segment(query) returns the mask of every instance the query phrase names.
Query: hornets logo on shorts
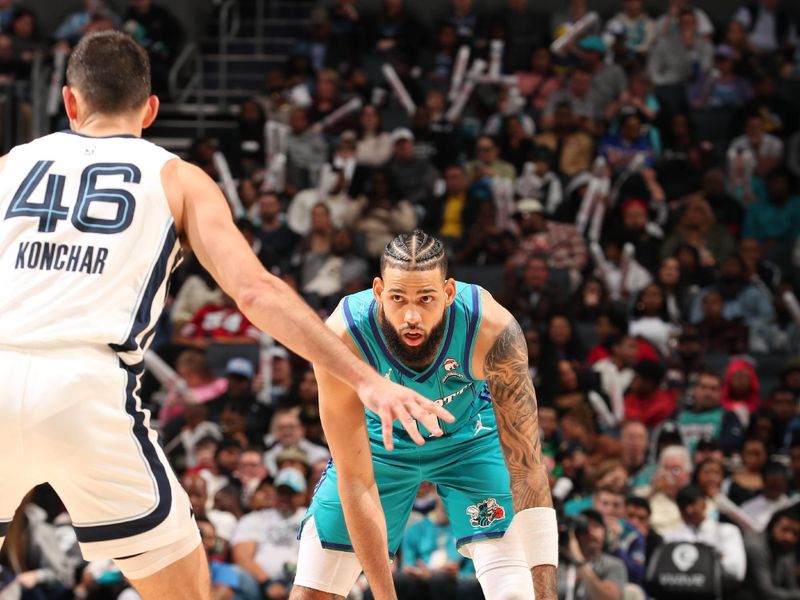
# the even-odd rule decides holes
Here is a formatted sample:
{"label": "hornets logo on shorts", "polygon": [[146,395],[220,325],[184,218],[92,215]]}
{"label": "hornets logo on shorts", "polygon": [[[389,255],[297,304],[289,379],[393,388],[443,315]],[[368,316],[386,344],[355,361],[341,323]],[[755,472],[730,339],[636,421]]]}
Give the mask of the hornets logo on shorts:
{"label": "hornets logo on shorts", "polygon": [[505,510],[502,506],[498,505],[495,498],[489,498],[475,505],[470,506],[465,510],[470,517],[470,524],[474,527],[484,528],[490,526],[495,520],[501,520],[505,518]]}

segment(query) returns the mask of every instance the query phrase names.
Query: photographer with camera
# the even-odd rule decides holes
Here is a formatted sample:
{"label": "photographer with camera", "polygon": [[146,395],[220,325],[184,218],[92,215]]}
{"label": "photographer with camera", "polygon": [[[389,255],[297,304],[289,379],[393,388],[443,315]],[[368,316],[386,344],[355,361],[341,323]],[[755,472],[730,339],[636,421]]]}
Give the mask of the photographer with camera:
{"label": "photographer with camera", "polygon": [[623,590],[627,582],[626,566],[621,560],[603,552],[607,532],[603,516],[597,510],[587,509],[572,521],[562,538],[561,558],[565,564],[558,571],[558,588],[559,600],[622,600]]}

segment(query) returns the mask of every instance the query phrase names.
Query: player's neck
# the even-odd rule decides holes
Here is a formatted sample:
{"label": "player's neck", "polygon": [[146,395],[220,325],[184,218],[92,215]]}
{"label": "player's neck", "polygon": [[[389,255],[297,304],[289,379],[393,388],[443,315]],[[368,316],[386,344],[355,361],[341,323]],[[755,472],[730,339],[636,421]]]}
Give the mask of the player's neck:
{"label": "player's neck", "polygon": [[93,137],[104,137],[120,135],[132,135],[137,137],[141,137],[142,131],[141,123],[128,116],[119,116],[91,115],[80,121],[74,120],[70,122],[70,128],[74,131],[81,134]]}

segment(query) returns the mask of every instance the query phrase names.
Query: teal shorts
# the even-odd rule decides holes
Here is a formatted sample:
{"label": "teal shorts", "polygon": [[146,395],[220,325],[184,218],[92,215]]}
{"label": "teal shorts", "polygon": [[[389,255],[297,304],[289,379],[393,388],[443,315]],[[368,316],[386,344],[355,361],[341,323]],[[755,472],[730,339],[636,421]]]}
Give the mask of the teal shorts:
{"label": "teal shorts", "polygon": [[[499,442],[492,405],[488,403],[459,430],[440,438],[429,438],[421,448],[395,434],[395,449],[388,453],[378,441],[371,442],[376,481],[386,519],[390,554],[396,552],[400,545],[418,488],[423,481],[434,483],[446,509],[459,548],[472,541],[502,537],[514,516],[509,477]],[[328,549],[352,551],[337,488],[337,474],[335,466],[331,461],[320,479],[304,521],[312,516],[323,547]]]}

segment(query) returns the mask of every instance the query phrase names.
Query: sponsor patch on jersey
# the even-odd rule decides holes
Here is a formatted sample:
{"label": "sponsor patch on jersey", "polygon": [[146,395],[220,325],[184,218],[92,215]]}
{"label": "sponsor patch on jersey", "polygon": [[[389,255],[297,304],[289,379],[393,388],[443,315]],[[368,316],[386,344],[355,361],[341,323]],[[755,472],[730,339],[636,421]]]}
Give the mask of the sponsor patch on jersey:
{"label": "sponsor patch on jersey", "polygon": [[459,362],[452,358],[446,358],[443,364],[443,367],[445,371],[445,375],[442,379],[442,384],[453,378],[466,379],[465,375],[455,370],[460,368]]}
{"label": "sponsor patch on jersey", "polygon": [[505,509],[497,503],[496,498],[489,498],[474,505],[467,507],[466,512],[470,519],[470,523],[473,527],[484,528],[489,527],[493,522],[505,519]]}

